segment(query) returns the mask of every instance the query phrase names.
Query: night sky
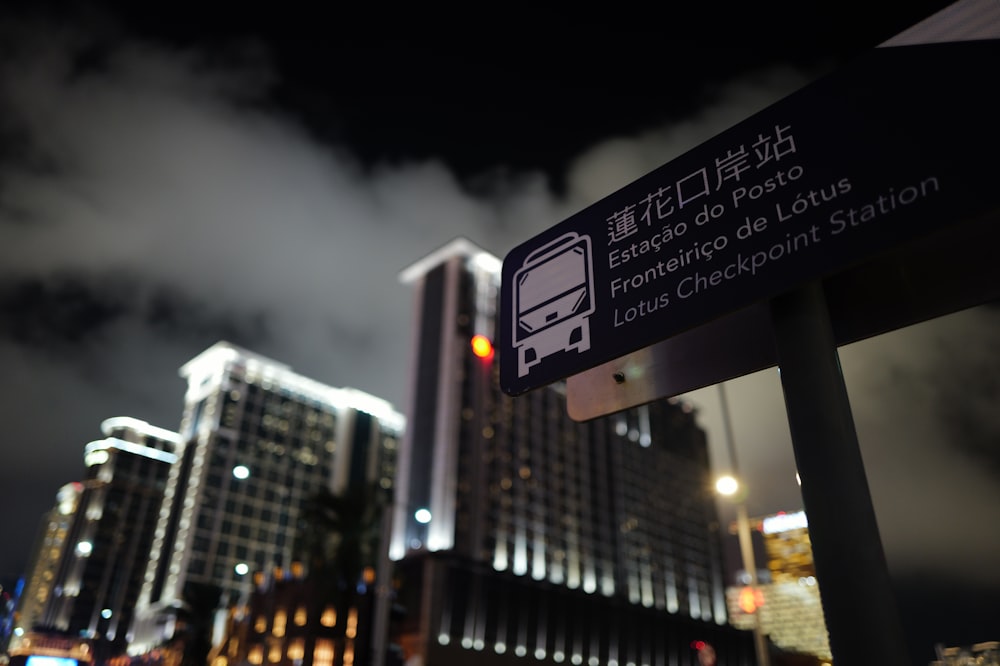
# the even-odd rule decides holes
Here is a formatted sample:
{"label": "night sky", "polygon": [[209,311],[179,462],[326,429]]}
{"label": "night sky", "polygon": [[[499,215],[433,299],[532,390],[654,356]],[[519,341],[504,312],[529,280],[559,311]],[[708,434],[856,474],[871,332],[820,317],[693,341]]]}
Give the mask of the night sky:
{"label": "night sky", "polygon": [[[0,457],[0,574],[6,581],[22,573],[40,516],[52,506],[58,487],[83,475],[82,453],[105,418],[126,414],[172,430],[179,426],[184,386],[176,369],[221,338],[248,348],[327,384],[360,388],[405,408],[411,297],[398,271],[460,235],[498,256],[748,116],[854,58],[949,3],[885,2],[879,10],[847,6],[728,10],[712,15],[615,8],[574,16],[543,9],[482,8],[439,15],[279,6],[161,3],[5,3],[0,15],[0,416],[6,425]],[[933,643],[963,644],[1000,638],[1000,424],[999,308],[990,304],[843,348],[840,354],[889,566],[917,664],[933,658]],[[751,487],[748,506],[752,516],[801,508],[779,382],[772,370],[727,382],[740,468]],[[720,427],[718,394],[711,387],[686,396],[698,408],[718,468],[730,466]]]}

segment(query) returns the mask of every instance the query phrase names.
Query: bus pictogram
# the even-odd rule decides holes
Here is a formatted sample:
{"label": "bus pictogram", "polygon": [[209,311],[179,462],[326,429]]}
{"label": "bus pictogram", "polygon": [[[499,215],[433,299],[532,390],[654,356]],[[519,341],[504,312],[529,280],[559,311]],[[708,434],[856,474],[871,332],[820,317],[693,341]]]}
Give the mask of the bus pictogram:
{"label": "bus pictogram", "polygon": [[549,242],[529,254],[514,275],[514,299],[513,344],[518,354],[518,376],[523,377],[544,358],[559,351],[572,351],[583,352],[590,349],[590,317],[595,308],[591,242],[589,236],[570,232]]}

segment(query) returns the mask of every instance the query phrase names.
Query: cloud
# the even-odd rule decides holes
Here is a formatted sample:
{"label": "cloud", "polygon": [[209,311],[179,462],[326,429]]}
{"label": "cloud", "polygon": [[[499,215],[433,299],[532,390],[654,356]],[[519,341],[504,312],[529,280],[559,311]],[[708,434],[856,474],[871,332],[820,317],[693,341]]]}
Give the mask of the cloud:
{"label": "cloud", "polygon": [[1000,548],[1000,534],[989,527],[1000,522],[1000,425],[995,415],[1000,394],[995,380],[1000,370],[1000,356],[996,337],[1000,312],[986,305],[947,316],[849,346],[841,356],[849,391],[853,391],[852,407],[879,524],[888,557],[899,571],[907,574],[931,570],[952,570],[959,580],[987,580],[1000,588],[1000,574],[991,563]]}

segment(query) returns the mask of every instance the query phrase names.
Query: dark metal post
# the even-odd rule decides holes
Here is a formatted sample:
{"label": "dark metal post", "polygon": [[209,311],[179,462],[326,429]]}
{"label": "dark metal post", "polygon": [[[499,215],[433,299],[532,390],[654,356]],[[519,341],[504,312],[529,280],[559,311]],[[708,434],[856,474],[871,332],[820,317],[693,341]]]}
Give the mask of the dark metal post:
{"label": "dark metal post", "polygon": [[771,306],[780,375],[797,467],[832,653],[836,664],[870,664],[911,666],[882,547],[826,303],[821,284],[813,282],[772,299]]}

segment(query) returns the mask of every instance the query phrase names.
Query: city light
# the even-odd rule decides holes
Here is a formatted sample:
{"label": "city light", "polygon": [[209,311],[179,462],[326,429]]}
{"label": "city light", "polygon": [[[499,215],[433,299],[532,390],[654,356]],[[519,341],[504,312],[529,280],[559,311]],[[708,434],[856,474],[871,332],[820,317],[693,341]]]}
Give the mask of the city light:
{"label": "city light", "polygon": [[492,343],[486,336],[477,334],[471,339],[471,344],[473,352],[477,357],[487,359],[492,358],[494,351]]}
{"label": "city light", "polygon": [[760,607],[764,605],[764,599],[762,591],[758,588],[746,586],[740,590],[738,598],[738,604],[741,610],[748,614],[755,613]]}
{"label": "city light", "polygon": [[781,512],[775,515],[765,518],[762,522],[762,532],[765,534],[771,534],[783,532],[795,529],[804,529],[808,527],[808,522],[807,517],[804,511],[797,511],[799,512],[789,513]]}
{"label": "city light", "polygon": [[414,514],[414,519],[419,523],[423,524],[427,524],[431,521],[432,517],[431,512],[425,508],[421,508],[416,510]]}
{"label": "city light", "polygon": [[241,480],[246,479],[250,476],[250,471],[248,467],[244,465],[238,465],[233,468],[232,473],[234,477]]}
{"label": "city light", "polygon": [[739,483],[736,478],[730,475],[725,475],[716,480],[716,489],[721,495],[729,497],[735,494],[739,489]]}

